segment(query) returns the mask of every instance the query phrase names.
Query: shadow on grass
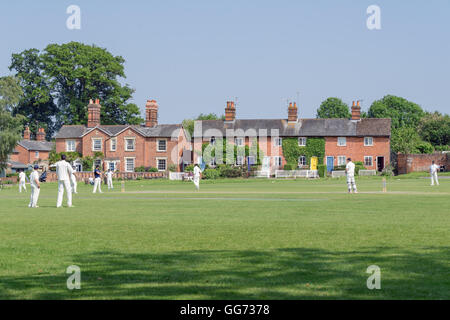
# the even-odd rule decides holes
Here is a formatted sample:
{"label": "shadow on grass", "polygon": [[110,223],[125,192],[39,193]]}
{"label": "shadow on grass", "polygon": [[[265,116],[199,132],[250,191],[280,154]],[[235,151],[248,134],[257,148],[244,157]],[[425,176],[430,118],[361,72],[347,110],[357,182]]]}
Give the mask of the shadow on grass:
{"label": "shadow on grass", "polygon": [[[319,249],[295,248],[253,251],[235,251],[231,250],[215,251],[185,251],[157,254],[146,253],[140,254],[123,253],[114,251],[96,252],[72,258],[71,264],[78,265],[81,269],[81,290],[67,290],[66,285],[67,275],[62,271],[59,275],[39,274],[22,277],[0,276],[0,299],[13,299],[27,297],[35,299],[180,299],[442,299],[450,298],[449,266],[450,256],[450,247],[437,247],[419,248],[413,251],[407,251],[396,248],[385,247],[351,252],[338,252]],[[368,290],[366,286],[367,277],[366,268],[374,264],[381,268],[381,290]]]}

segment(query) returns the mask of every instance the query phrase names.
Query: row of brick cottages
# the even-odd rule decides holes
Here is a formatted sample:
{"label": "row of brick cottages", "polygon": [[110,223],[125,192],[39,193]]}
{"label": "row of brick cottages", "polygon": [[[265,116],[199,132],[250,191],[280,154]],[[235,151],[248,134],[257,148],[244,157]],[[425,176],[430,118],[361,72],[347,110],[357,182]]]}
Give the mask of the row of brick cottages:
{"label": "row of brick cottages", "polygon": [[[269,163],[271,170],[280,169],[286,164],[282,150],[282,138],[297,138],[299,146],[305,146],[309,137],[322,137],[325,141],[325,154],[324,161],[328,169],[345,164],[345,159],[350,157],[355,161],[362,161],[368,169],[382,170],[390,161],[390,119],[360,119],[360,105],[353,103],[351,119],[298,119],[298,110],[296,104],[290,104],[288,108],[288,117],[283,119],[236,119],[236,108],[234,102],[227,102],[224,120],[212,120],[196,121],[193,137],[189,139],[189,135],[180,124],[158,124],[158,104],[153,100],[146,101],[146,120],[144,125],[101,125],[100,120],[101,105],[98,100],[91,101],[88,106],[88,125],[64,125],[55,136],[56,152],[78,152],[83,156],[94,156],[97,151],[103,153],[103,159],[97,159],[95,164],[107,169],[124,172],[133,172],[138,167],[155,167],[160,171],[167,171],[170,165],[175,165],[180,172],[186,165],[200,161],[199,154],[204,143],[212,142],[221,137],[226,137],[238,146],[249,145],[257,136],[259,147],[265,158],[265,163]],[[43,129],[38,134],[37,141],[29,141],[29,129],[25,129],[24,139],[19,143],[18,148],[26,149],[26,156],[17,155],[16,160],[25,163],[33,162],[33,157],[45,161],[51,149],[51,143],[42,141]],[[298,160],[299,167],[307,168],[307,156],[301,156]],[[92,168],[82,168],[81,160],[74,163],[78,171],[89,170]],[[237,165],[248,162],[243,156],[234,160]],[[41,147],[40,151],[34,147]]]}

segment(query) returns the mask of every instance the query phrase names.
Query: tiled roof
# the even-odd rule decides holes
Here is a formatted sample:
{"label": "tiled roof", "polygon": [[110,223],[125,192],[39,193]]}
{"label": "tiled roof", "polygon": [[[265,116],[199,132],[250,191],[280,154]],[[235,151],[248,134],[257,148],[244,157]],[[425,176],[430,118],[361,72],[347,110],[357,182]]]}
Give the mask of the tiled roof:
{"label": "tiled roof", "polygon": [[146,137],[178,137],[179,131],[182,127],[181,124],[161,124],[154,127],[148,127],[136,125],[103,125],[92,128],[88,128],[82,125],[77,125],[63,126],[56,135],[55,138],[79,138],[96,128],[103,131],[110,136],[116,136],[121,132],[129,128],[133,129],[143,136]]}
{"label": "tiled roof", "polygon": [[27,140],[21,140],[18,144],[25,148],[26,149],[32,151],[51,151],[54,145],[54,142],[45,141]]}
{"label": "tiled roof", "polygon": [[221,120],[211,120],[195,121],[194,137],[209,137],[221,135],[226,136],[227,129],[234,130],[235,135],[241,134],[247,136],[261,135],[261,130],[267,130],[267,136],[276,135],[272,130],[278,130],[278,136],[283,137],[297,137],[301,136],[310,137],[341,136],[390,136],[391,120],[387,119],[366,118],[359,121],[355,121],[348,119],[300,119],[295,123],[289,123],[284,119],[254,119],[242,120],[238,119],[232,122],[228,122]]}

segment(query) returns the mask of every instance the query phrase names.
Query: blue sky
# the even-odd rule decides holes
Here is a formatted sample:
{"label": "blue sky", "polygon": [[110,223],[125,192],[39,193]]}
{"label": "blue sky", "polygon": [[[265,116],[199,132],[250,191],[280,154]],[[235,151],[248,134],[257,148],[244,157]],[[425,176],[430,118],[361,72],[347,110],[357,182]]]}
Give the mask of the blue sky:
{"label": "blue sky", "polygon": [[[147,99],[157,99],[160,106],[160,123],[176,123],[185,118],[211,112],[222,114],[228,100],[238,99],[237,118],[287,118],[286,99],[295,100],[300,92],[299,111],[301,117],[313,117],[321,101],[331,96],[339,97],[349,104],[356,99],[362,99],[363,109],[367,110],[371,103],[387,94],[402,96],[419,104],[426,110],[450,111],[448,95],[450,88],[450,0],[419,1],[415,0],[378,1],[354,0],[267,1],[263,0],[191,1],[120,1],[89,0],[27,1],[17,0],[0,3],[0,75],[8,75],[11,54],[31,47],[42,49],[50,43],[62,43],[74,41],[97,45],[125,58],[126,82],[136,90],[133,101],[143,110]],[[381,30],[369,31],[366,26],[366,8],[373,3],[381,7]],[[68,30],[66,9],[71,3],[81,7],[81,30]]]}

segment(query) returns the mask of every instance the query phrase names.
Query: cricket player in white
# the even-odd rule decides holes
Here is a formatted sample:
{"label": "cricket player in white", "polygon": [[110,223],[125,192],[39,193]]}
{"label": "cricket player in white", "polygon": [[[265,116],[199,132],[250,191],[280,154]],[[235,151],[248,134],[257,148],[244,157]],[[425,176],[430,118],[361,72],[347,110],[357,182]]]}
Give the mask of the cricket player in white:
{"label": "cricket player in white", "polygon": [[108,189],[113,189],[113,184],[112,179],[113,173],[111,169],[109,169],[106,174],[107,178],[107,181]]}
{"label": "cricket player in white", "polygon": [[58,182],[58,189],[57,208],[61,207],[64,193],[64,188],[67,193],[67,203],[68,207],[72,207],[72,192],[70,182],[70,176],[73,172],[73,168],[69,163],[65,161],[66,157],[63,153],[61,156],[61,160],[56,163],[56,171]]}
{"label": "cricket player in white", "polygon": [[72,192],[76,194],[77,194],[77,182],[76,177],[74,173],[75,170],[71,173],[70,177]]}
{"label": "cricket player in white", "polygon": [[198,192],[199,190],[199,185],[201,176],[201,172],[202,172],[198,165],[199,164],[195,164],[193,171],[194,176],[193,179],[194,184],[197,189]]}
{"label": "cricket player in white", "polygon": [[20,171],[19,176],[19,190],[20,194],[22,191],[22,187],[25,191],[27,190],[26,187],[26,176],[24,172],[25,171]]}
{"label": "cricket player in white", "polygon": [[39,196],[40,191],[39,174],[37,170],[38,170],[39,166],[36,164],[34,167],[34,169],[30,175],[30,183],[31,191],[30,202],[28,206],[28,207],[33,208],[38,208],[37,203]]}
{"label": "cricket player in white", "polygon": [[357,193],[357,189],[355,181],[355,175],[354,177],[355,171],[355,165],[351,160],[351,158],[348,158],[347,161],[346,169],[345,169],[347,177],[348,192],[351,193],[353,188],[354,193]]}
{"label": "cricket player in white", "polygon": [[431,185],[432,187],[436,183],[437,186],[439,186],[438,175],[438,171],[440,168],[440,166],[436,165],[434,160],[432,163],[430,167]]}

